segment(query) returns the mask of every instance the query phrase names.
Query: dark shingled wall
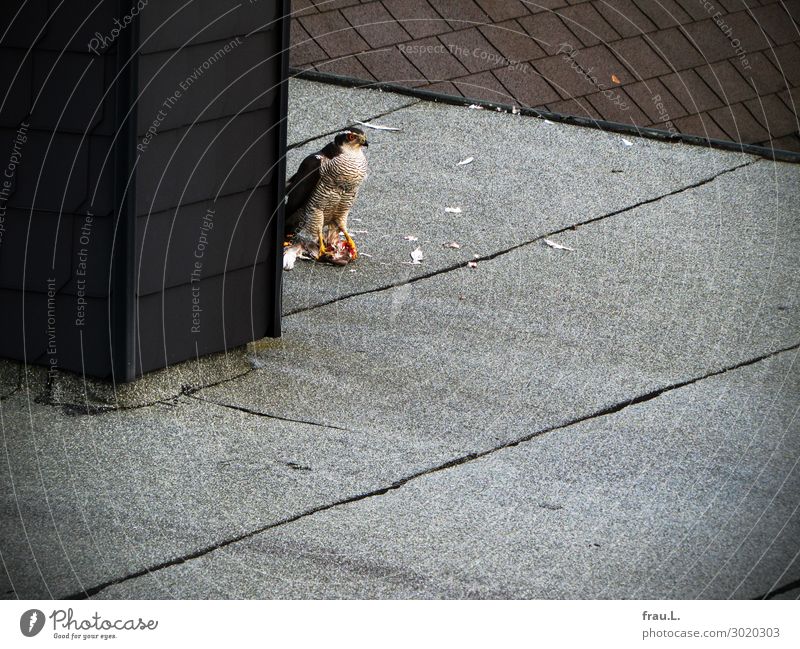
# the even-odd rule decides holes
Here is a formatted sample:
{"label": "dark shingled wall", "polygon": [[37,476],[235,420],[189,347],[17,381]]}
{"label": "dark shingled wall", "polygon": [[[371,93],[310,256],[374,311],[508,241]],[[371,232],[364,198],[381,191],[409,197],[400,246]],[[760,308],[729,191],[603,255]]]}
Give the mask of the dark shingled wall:
{"label": "dark shingled wall", "polygon": [[280,243],[278,235],[284,172],[287,26],[282,2],[239,3],[232,0],[141,0],[106,0],[89,15],[94,3],[27,2],[13,0],[0,6],[0,32],[11,26],[0,46],[0,79],[6,97],[0,115],[0,304],[2,315],[1,356],[122,380],[186,359],[280,333]]}

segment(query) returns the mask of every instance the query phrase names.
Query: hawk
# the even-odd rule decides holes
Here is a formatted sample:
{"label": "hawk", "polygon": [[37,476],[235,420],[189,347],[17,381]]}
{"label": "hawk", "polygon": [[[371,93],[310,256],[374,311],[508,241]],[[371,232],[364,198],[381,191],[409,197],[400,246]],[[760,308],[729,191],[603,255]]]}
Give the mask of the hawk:
{"label": "hawk", "polygon": [[287,181],[286,213],[286,224],[284,232],[284,269],[291,269],[298,254],[307,252],[315,258],[342,265],[358,257],[357,248],[347,229],[347,220],[360,186],[367,174],[367,160],[363,149],[368,146],[367,136],[360,129],[352,127],[337,134],[333,141],[316,153],[308,156],[303,160],[297,172]]}

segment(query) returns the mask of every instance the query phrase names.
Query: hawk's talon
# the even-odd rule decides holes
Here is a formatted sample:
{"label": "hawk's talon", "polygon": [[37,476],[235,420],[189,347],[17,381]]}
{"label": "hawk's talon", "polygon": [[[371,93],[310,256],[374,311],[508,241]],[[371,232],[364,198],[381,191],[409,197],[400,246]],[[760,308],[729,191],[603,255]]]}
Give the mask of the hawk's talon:
{"label": "hawk's talon", "polygon": [[352,260],[358,259],[358,254],[356,244],[352,238],[346,230],[342,229],[341,231],[344,235],[347,246],[351,252],[351,256]]}
{"label": "hawk's talon", "polygon": [[320,231],[319,236],[319,249],[317,258],[318,260],[328,255],[328,253],[324,243],[324,239],[322,234]]}

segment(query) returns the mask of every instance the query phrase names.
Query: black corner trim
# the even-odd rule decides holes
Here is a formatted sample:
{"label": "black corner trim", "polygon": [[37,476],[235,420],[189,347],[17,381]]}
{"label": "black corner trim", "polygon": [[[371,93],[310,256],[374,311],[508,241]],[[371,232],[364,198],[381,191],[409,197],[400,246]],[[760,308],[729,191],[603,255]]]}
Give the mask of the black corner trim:
{"label": "black corner trim", "polygon": [[[113,268],[110,300],[111,352],[111,377],[114,383],[130,382],[136,378],[135,345],[135,316],[136,298],[134,290],[135,260],[135,222],[136,202],[135,177],[128,182],[130,174],[135,173],[137,122],[137,110],[131,106],[137,96],[139,20],[137,15],[127,29],[121,31],[116,56],[116,65],[118,73],[115,108],[118,130],[114,156],[115,174],[114,201],[117,229],[114,243]],[[129,2],[119,0],[119,15],[123,15],[129,8]]]}
{"label": "black corner trim", "polygon": [[276,338],[281,336],[282,326],[282,291],[283,269],[283,235],[285,219],[284,201],[286,173],[286,158],[288,147],[288,104],[290,69],[289,60],[290,46],[291,0],[281,0],[281,43],[279,91],[279,117],[278,148],[276,152],[277,164],[276,170],[277,176],[277,208],[274,215],[275,222],[272,226],[275,236],[275,264],[273,269],[274,279],[270,288],[275,300],[268,300],[268,307],[271,311],[268,321],[267,336]]}

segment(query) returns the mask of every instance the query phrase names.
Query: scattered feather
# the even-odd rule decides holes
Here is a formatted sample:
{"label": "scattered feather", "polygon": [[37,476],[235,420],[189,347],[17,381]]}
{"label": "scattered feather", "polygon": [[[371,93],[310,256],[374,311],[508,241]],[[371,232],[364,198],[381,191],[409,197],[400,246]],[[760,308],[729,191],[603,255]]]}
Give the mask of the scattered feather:
{"label": "scattered feather", "polygon": [[311,256],[302,245],[297,244],[297,245],[288,246],[283,248],[283,270],[291,270],[294,268],[296,260],[301,259],[312,260],[316,257]]}
{"label": "scattered feather", "polygon": [[474,157],[468,157],[463,160],[457,163],[457,166],[464,166],[469,164],[473,162],[474,161]]}
{"label": "scattered feather", "polygon": [[511,111],[513,115],[519,115],[521,111],[520,110],[518,107],[514,106],[513,106]]}
{"label": "scattered feather", "polygon": [[458,214],[462,213],[462,209],[459,207],[445,207],[445,212],[449,213]]}
{"label": "scattered feather", "polygon": [[544,239],[544,243],[550,247],[557,250],[575,251],[575,249],[558,243],[553,241],[549,239]]}
{"label": "scattered feather", "polygon": [[416,265],[420,264],[424,259],[424,255],[420,247],[418,247],[409,254],[412,260],[412,264]]}
{"label": "scattered feather", "polygon": [[476,104],[472,104],[468,106],[469,109],[474,110],[483,110],[484,108],[485,107]]}
{"label": "scattered feather", "polygon": [[460,249],[462,245],[454,241],[453,242],[443,243],[442,245],[447,248],[456,249]]}
{"label": "scattered feather", "polygon": [[633,146],[633,142],[630,141],[624,138],[622,138],[622,141],[623,145],[630,147]]}
{"label": "scattered feather", "polygon": [[376,130],[389,131],[399,131],[402,129],[395,127],[391,127],[382,125],[367,123],[356,120],[356,123],[368,128]]}
{"label": "scattered feather", "polygon": [[411,235],[407,235],[403,237],[404,240],[413,242],[418,241],[418,237]]}
{"label": "scattered feather", "polygon": [[471,261],[469,262],[467,262],[467,267],[472,268],[477,268],[477,262]]}
{"label": "scattered feather", "polygon": [[368,258],[372,258],[373,256],[373,255],[366,253],[359,252],[359,256],[360,256]]}
{"label": "scattered feather", "polygon": [[299,250],[297,246],[291,246],[284,249],[283,260],[283,269],[288,271],[293,269],[297,258]]}
{"label": "scattered feather", "polygon": [[554,125],[555,123],[550,120],[546,119],[543,119],[544,123],[550,125]]}
{"label": "scattered feather", "polygon": [[350,230],[350,233],[353,234],[367,234],[370,232],[366,230]]}

